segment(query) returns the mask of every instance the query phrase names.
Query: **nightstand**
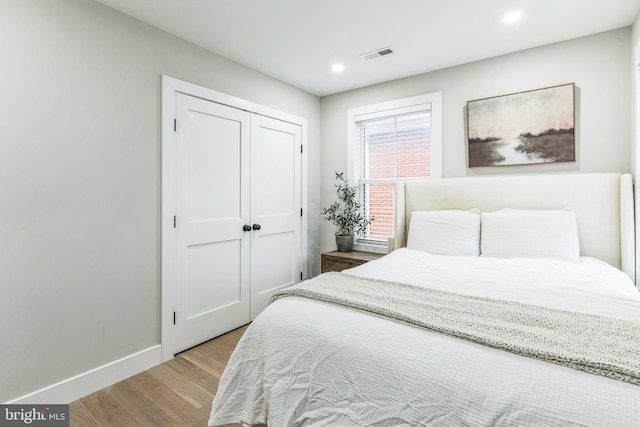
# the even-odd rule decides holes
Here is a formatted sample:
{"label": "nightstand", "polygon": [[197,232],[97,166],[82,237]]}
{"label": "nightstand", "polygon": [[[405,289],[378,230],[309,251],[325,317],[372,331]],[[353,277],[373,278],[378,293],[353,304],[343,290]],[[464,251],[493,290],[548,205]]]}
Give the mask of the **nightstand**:
{"label": "nightstand", "polygon": [[333,251],[331,252],[321,254],[321,272],[337,272],[363,264],[370,261],[375,260],[385,255],[383,254],[359,251],[343,252]]}

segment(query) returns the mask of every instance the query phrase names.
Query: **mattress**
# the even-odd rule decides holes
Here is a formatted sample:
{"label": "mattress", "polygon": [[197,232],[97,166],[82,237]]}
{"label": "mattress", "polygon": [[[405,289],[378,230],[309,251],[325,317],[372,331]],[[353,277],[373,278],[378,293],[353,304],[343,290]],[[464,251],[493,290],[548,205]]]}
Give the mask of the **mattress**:
{"label": "mattress", "polygon": [[[640,418],[640,386],[580,371],[403,324],[336,305],[297,297],[287,297],[274,302],[251,324],[238,344],[221,379],[213,404],[209,425],[216,426],[238,422],[276,426],[359,426],[366,425],[389,426],[496,426],[533,425],[628,426],[637,425]],[[463,294],[509,300],[570,311],[613,317],[640,324],[640,293],[625,274],[601,261],[582,257],[579,263],[542,259],[441,256],[404,248],[382,258],[343,272],[347,274],[406,283]]]}

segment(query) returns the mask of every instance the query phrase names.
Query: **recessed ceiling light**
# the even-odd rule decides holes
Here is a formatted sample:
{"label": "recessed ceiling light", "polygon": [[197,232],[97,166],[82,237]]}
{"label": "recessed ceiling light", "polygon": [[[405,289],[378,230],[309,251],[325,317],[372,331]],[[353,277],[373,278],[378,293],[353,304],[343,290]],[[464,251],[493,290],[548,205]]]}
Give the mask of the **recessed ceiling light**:
{"label": "recessed ceiling light", "polygon": [[504,16],[503,21],[506,24],[512,24],[518,21],[522,18],[522,12],[518,11],[515,11],[508,13]]}
{"label": "recessed ceiling light", "polygon": [[344,65],[340,64],[341,63],[337,63],[332,66],[332,71],[337,74],[342,73],[344,70]]}

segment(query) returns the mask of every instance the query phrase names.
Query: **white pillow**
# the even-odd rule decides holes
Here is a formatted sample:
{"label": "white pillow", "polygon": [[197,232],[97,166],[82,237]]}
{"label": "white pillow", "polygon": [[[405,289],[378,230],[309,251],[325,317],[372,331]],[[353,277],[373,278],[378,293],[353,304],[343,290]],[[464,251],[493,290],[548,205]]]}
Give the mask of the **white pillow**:
{"label": "white pillow", "polygon": [[475,209],[468,211],[452,210],[430,211],[412,211],[410,225],[407,240],[407,248],[419,250],[434,254],[464,256],[479,256],[480,250],[480,210]]}
{"label": "white pillow", "polygon": [[552,258],[575,262],[579,262],[580,253],[577,223],[575,213],[571,210],[521,210],[505,209],[494,212],[481,212],[481,256],[509,258],[517,257],[536,258]]}

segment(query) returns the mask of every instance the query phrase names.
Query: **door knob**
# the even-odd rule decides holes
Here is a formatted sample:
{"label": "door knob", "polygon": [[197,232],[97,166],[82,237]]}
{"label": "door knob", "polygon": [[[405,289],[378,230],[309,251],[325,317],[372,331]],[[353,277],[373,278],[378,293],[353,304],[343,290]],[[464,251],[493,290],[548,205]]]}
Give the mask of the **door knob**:
{"label": "door knob", "polygon": [[258,224],[253,224],[253,230],[256,230],[257,231],[261,229],[261,226]]}
{"label": "door knob", "polygon": [[251,226],[247,225],[244,225],[243,227],[243,231],[247,232],[250,231],[251,231]]}

